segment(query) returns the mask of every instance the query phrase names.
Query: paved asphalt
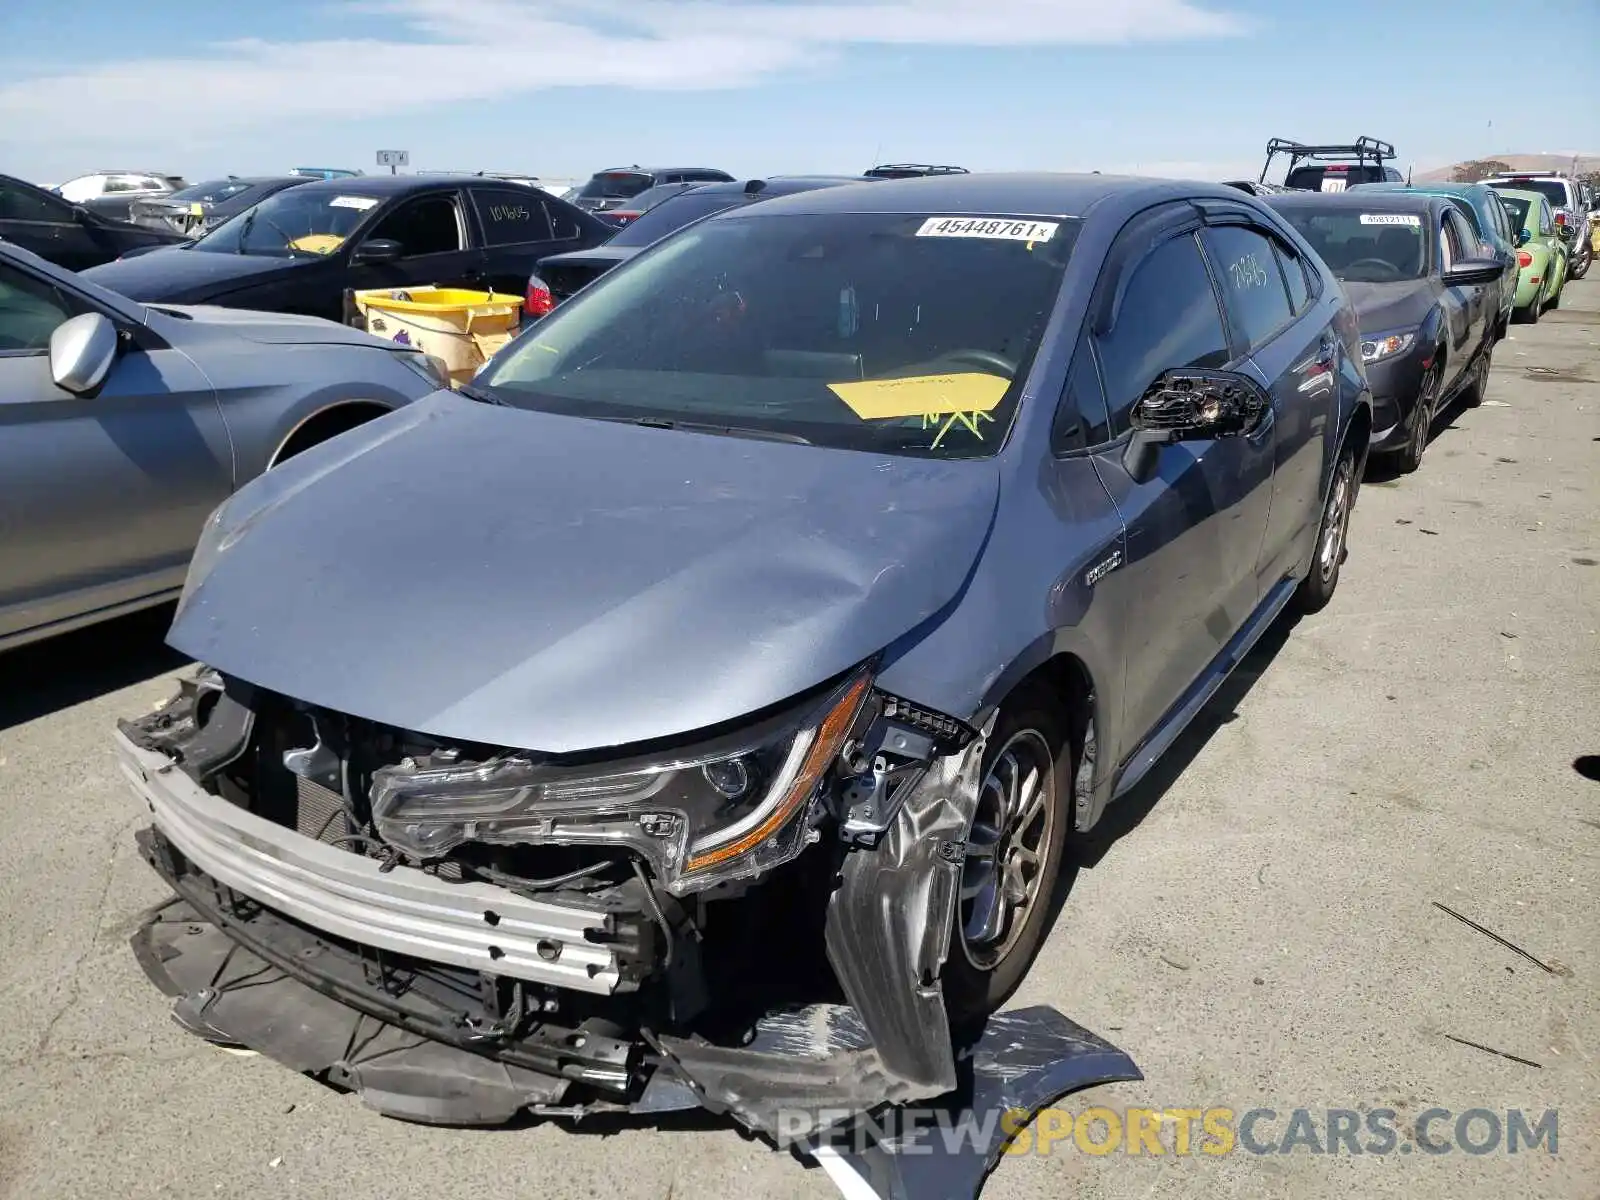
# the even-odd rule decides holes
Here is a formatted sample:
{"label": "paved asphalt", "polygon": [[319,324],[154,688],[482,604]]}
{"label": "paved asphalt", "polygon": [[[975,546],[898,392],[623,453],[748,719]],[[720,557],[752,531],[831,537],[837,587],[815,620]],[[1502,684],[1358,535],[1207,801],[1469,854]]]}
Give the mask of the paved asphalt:
{"label": "paved asphalt", "polygon": [[[1083,856],[1063,913],[1016,1003],[1048,1002],[1128,1049],[1148,1078],[1073,1096],[1067,1107],[1274,1109],[1251,1130],[1257,1145],[1282,1143],[1298,1107],[1311,1110],[1311,1136],[1326,1142],[1330,1109],[1392,1109],[1402,1130],[1429,1108],[1496,1111],[1557,1112],[1558,1150],[1423,1153],[1403,1134],[1393,1153],[1168,1155],[1086,1154],[1068,1136],[1049,1153],[1005,1158],[984,1197],[1595,1197],[1600,1187],[1600,787],[1573,767],[1600,743],[1600,280],[1571,285],[1562,308],[1499,347],[1486,406],[1449,416],[1416,476],[1368,480],[1356,509],[1341,592],[1325,613],[1272,632],[1158,773]],[[711,1121],[577,1133],[555,1123],[489,1133],[398,1124],[263,1058],[233,1056],[179,1031],[133,961],[125,939],[162,890],[132,850],[143,813],[116,776],[106,737],[114,719],[162,699],[181,663],[161,646],[164,614],[153,614],[0,656],[0,808],[7,850],[0,893],[0,1195],[16,1197],[469,1197],[473,1200],[835,1195],[825,1176]],[[1553,968],[1550,973],[1433,907],[1436,900],[1498,932]],[[1537,1068],[1449,1040],[1448,1034],[1531,1061]],[[1454,1118],[1429,1125],[1434,1140],[1452,1138]],[[1491,1128],[1481,1116],[1467,1138],[1482,1146]]]}

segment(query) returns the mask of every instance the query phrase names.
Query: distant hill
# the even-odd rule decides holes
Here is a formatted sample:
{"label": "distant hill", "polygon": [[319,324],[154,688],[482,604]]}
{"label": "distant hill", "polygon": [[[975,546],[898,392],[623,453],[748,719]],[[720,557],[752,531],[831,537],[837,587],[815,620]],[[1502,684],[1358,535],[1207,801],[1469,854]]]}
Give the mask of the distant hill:
{"label": "distant hill", "polygon": [[1600,154],[1569,153],[1512,153],[1488,155],[1478,160],[1470,160],[1416,173],[1413,178],[1417,182],[1433,182],[1480,178],[1491,173],[1504,170],[1545,172],[1552,171],[1572,172],[1582,175],[1600,173]]}

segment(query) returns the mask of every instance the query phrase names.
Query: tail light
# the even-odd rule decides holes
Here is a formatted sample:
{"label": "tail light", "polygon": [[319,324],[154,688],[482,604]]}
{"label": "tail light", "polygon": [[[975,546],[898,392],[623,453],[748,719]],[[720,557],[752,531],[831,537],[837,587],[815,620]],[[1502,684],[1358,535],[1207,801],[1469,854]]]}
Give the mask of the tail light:
{"label": "tail light", "polygon": [[1517,258],[1519,267],[1524,268],[1531,266],[1533,261],[1532,256],[1528,251],[1518,251]]}
{"label": "tail light", "polygon": [[541,318],[551,312],[555,306],[555,300],[546,282],[537,275],[530,275],[527,287],[524,305],[524,314],[531,318]]}
{"label": "tail light", "polygon": [[610,215],[615,222],[620,225],[626,225],[643,214],[640,211],[632,210],[614,210]]}
{"label": "tail light", "polygon": [[1557,211],[1554,215],[1555,224],[1559,226],[1565,226],[1567,223],[1567,214],[1563,211]]}

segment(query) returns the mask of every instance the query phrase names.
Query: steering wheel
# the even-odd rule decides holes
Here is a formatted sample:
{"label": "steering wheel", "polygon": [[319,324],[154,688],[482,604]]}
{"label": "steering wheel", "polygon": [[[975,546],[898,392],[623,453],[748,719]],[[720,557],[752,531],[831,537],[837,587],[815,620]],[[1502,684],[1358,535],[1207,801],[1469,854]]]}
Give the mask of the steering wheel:
{"label": "steering wheel", "polygon": [[947,361],[981,367],[990,369],[1008,379],[1015,378],[1018,365],[1015,361],[1010,360],[995,352],[974,348],[962,348],[940,355],[938,361]]}
{"label": "steering wheel", "polygon": [[1350,271],[1363,266],[1378,266],[1391,274],[1399,275],[1399,271],[1395,264],[1383,259],[1374,257],[1367,257],[1355,261],[1346,265],[1345,270]]}

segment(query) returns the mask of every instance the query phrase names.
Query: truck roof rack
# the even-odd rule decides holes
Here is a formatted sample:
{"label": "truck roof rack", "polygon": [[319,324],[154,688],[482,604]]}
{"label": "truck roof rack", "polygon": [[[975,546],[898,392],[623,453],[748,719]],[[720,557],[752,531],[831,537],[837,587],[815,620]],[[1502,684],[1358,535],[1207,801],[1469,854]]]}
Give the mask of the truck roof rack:
{"label": "truck roof rack", "polygon": [[1397,154],[1393,145],[1380,139],[1362,135],[1350,143],[1334,144],[1307,144],[1276,137],[1269,139],[1266,148],[1266,159],[1258,181],[1264,182],[1276,156],[1285,153],[1290,159],[1288,171],[1292,171],[1302,161],[1313,158],[1330,162],[1369,163],[1381,167],[1385,162],[1395,160]]}

